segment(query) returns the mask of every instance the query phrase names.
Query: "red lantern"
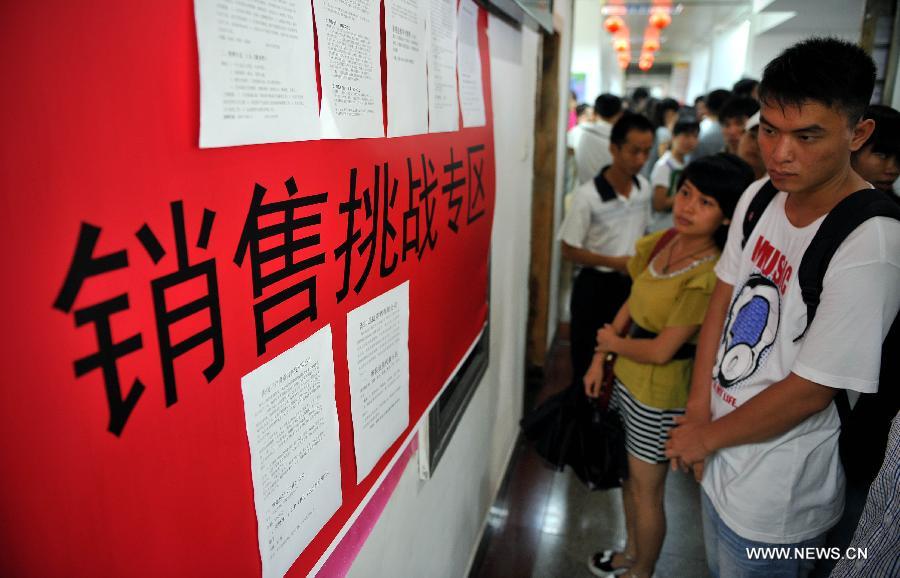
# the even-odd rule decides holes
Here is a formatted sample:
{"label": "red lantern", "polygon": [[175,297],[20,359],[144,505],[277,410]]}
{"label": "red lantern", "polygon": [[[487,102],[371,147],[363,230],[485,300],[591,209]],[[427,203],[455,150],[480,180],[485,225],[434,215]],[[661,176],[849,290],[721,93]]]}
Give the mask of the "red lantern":
{"label": "red lantern", "polygon": [[625,22],[618,16],[610,16],[605,20],[604,25],[605,29],[610,33],[615,33],[625,26]]}
{"label": "red lantern", "polygon": [[630,50],[630,43],[629,38],[622,37],[614,39],[613,44],[614,50],[617,52],[624,52]]}
{"label": "red lantern", "polygon": [[645,71],[649,70],[653,65],[654,61],[654,57],[652,53],[646,52],[642,52],[638,62],[638,66],[640,70]]}
{"label": "red lantern", "polygon": [[649,22],[651,26],[660,30],[666,28],[671,22],[671,16],[666,10],[654,10],[649,17]]}

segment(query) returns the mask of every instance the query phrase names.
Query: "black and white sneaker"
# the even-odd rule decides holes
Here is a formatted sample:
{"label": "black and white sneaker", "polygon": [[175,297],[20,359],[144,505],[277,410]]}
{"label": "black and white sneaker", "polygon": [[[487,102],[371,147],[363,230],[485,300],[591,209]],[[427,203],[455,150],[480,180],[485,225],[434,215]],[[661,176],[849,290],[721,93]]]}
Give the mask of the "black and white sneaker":
{"label": "black and white sneaker", "polygon": [[617,552],[613,550],[604,550],[593,554],[588,561],[588,568],[593,575],[603,578],[610,578],[621,575],[627,572],[630,566],[612,567],[612,561]]}

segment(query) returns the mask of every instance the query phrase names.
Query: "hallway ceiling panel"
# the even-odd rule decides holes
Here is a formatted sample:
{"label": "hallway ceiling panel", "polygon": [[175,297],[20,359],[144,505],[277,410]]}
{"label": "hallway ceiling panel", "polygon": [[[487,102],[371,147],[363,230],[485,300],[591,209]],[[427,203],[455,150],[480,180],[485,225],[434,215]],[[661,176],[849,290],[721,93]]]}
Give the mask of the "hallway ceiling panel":
{"label": "hallway ceiling panel", "polygon": [[[673,6],[681,5],[681,14],[673,15],[671,24],[661,31],[661,47],[656,56],[656,63],[669,63],[689,58],[692,49],[699,40],[709,38],[717,28],[727,26],[750,14],[753,0],[684,0],[680,2],[673,1]],[[648,14],[629,14],[624,17],[630,32],[632,62],[637,62],[643,42],[644,31],[648,24]],[[622,3],[633,9],[650,6],[652,2],[633,0]],[[604,31],[603,37],[606,42],[602,48],[604,52],[612,49],[612,36]],[[598,0],[576,0],[576,3],[596,2]],[[600,0],[603,5],[611,4]],[[602,28],[603,22],[596,23]]]}

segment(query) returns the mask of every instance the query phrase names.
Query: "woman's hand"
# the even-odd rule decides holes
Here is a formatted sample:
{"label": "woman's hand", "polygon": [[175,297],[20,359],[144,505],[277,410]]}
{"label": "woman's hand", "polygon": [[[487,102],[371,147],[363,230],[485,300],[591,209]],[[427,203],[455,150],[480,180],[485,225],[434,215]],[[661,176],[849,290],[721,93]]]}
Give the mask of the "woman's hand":
{"label": "woman's hand", "polygon": [[583,381],[586,395],[591,398],[596,398],[600,395],[604,374],[604,368],[603,361],[605,354],[600,352],[593,356],[592,362],[588,370],[584,376]]}
{"label": "woman's hand", "polygon": [[606,324],[596,333],[597,349],[614,353],[619,353],[617,346],[621,340],[621,338],[610,324]]}

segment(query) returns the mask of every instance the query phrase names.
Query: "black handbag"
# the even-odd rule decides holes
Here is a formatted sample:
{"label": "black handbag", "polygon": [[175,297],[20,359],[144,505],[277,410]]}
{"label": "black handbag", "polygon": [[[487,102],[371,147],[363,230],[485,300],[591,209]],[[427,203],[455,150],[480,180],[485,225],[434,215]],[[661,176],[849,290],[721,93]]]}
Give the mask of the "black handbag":
{"label": "black handbag", "polygon": [[547,466],[561,472],[567,464],[590,491],[621,487],[621,480],[626,479],[628,474],[623,425],[617,410],[609,407],[609,393],[604,392],[606,398],[590,399],[579,388],[571,387],[552,396],[522,419],[520,423],[524,435]]}
{"label": "black handbag", "polygon": [[579,394],[574,387],[569,387],[547,399],[520,420],[520,425],[524,436],[547,466],[557,471],[564,469],[573,436],[579,402],[578,398]]}
{"label": "black handbag", "polygon": [[608,406],[597,400],[588,400],[576,423],[573,443],[570,444],[566,463],[570,465],[578,478],[591,490],[604,490],[621,486],[622,481],[628,477],[628,470],[623,423],[617,409]]}

